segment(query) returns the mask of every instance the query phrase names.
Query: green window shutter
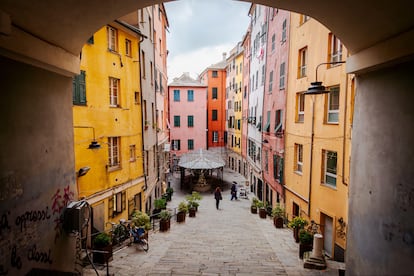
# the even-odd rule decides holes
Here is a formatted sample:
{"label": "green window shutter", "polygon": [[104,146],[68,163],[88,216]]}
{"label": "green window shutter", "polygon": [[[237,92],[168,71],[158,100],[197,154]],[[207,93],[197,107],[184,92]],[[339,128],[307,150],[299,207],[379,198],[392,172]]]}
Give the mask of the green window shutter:
{"label": "green window shutter", "polygon": [[76,77],[77,76],[73,77],[72,84],[73,90],[72,88],[73,98],[73,104],[76,104],[77,101],[75,100],[77,99],[76,90],[77,85],[76,84]]}
{"label": "green window shutter", "polygon": [[81,73],[79,76],[79,103],[82,104],[86,104],[86,73],[85,71],[81,71]]}

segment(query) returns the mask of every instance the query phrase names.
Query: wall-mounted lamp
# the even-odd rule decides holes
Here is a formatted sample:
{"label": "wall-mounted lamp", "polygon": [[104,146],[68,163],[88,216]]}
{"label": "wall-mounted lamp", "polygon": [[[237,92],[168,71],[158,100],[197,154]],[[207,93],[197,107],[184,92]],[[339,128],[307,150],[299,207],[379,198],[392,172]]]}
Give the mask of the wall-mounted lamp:
{"label": "wall-mounted lamp", "polygon": [[327,65],[340,64],[345,63],[345,61],[335,61],[337,62],[332,62],[320,63],[316,68],[316,78],[315,82],[311,82],[311,85],[308,89],[304,94],[307,95],[312,95],[325,94],[331,92],[328,90],[326,90],[325,86],[323,86],[321,81],[318,81],[318,70],[319,66],[323,65]]}
{"label": "wall-mounted lamp", "polygon": [[90,169],[90,167],[84,166],[86,167],[81,167],[77,173],[78,177],[80,177],[86,175]]}
{"label": "wall-mounted lamp", "polygon": [[93,130],[93,139],[91,143],[89,144],[88,149],[100,149],[101,146],[100,145],[96,140],[95,137],[95,131],[94,127],[88,126],[74,126],[74,128],[88,128]]}

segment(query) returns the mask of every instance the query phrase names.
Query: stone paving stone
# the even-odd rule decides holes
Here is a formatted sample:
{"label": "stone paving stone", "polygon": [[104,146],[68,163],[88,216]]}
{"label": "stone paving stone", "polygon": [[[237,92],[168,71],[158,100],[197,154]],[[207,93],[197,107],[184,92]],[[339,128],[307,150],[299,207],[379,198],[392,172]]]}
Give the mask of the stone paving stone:
{"label": "stone paving stone", "polygon": [[[209,193],[202,194],[203,198],[195,218],[186,217],[186,221],[180,224],[172,221],[171,229],[166,232],[153,231],[149,233],[149,251],[145,252],[132,246],[126,247],[115,253],[109,267],[110,273],[117,275],[161,276],[166,275],[240,276],[283,275],[338,275],[337,270],[329,269],[322,271],[303,269],[303,261],[298,258],[298,245],[294,241],[292,231],[286,228],[276,229],[271,218],[262,219],[257,215],[250,213],[250,200],[241,199],[231,202],[229,190],[223,190],[223,199],[220,203],[220,210],[216,210],[213,195]],[[168,203],[168,208],[175,208],[184,198],[185,194],[180,191],[178,177],[172,183],[174,190],[172,201]],[[228,182],[237,181],[243,183],[243,177],[238,174],[225,169],[224,179]],[[97,274],[90,268],[85,268],[83,275],[90,276]],[[106,275],[106,268],[102,266],[99,271],[99,275]],[[253,195],[249,194],[251,200]]]}

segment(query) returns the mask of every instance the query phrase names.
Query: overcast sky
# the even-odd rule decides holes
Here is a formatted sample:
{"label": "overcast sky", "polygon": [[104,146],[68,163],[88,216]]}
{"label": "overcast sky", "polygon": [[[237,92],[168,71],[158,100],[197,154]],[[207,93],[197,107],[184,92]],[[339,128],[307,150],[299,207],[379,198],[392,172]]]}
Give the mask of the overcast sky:
{"label": "overcast sky", "polygon": [[228,53],[243,37],[247,29],[250,19],[248,15],[248,11],[251,4],[246,2],[225,0],[179,0],[181,1],[168,2],[164,3],[166,9],[170,27],[167,33],[167,47],[169,51],[168,62],[168,74],[169,78],[168,83],[172,82],[174,77],[179,77],[184,72],[189,72],[191,77],[196,78],[206,67],[221,61],[223,52]]}

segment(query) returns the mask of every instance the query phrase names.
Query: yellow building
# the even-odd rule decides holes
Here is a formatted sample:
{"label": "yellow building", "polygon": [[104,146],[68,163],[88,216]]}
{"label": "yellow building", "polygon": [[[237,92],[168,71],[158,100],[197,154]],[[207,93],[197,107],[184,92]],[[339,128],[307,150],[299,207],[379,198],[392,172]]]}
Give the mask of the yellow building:
{"label": "yellow building", "polygon": [[[353,106],[353,87],[351,77],[345,73],[345,64],[336,62],[346,61],[347,51],[338,38],[327,29],[315,20],[303,15],[292,13],[291,17],[289,65],[288,83],[285,152],[285,186],[286,210],[289,221],[295,216],[301,216],[309,220],[313,220],[320,225],[320,231],[324,236],[324,247],[326,254],[338,260],[343,260],[346,247],[346,225],[348,221],[348,198],[350,147],[350,135]],[[316,79],[322,83],[330,93],[315,95],[306,95],[304,93]]]}
{"label": "yellow building", "polygon": [[81,55],[81,74],[74,79],[73,86],[73,116],[75,153],[77,176],[77,186],[79,197],[85,199],[93,208],[93,227],[100,231],[107,230],[110,226],[109,221],[119,222],[120,218],[127,219],[134,209],[143,210],[145,184],[144,179],[142,150],[142,124],[139,51],[141,35],[138,29],[122,21],[116,20],[96,32],[83,47]]}
{"label": "yellow building", "polygon": [[[235,59],[236,67],[236,71],[235,80],[237,84],[236,87],[237,90],[234,96],[234,118],[235,122],[234,135],[236,143],[234,148],[233,146],[233,151],[241,158],[241,139],[242,119],[242,102],[244,90],[243,89],[243,62],[244,58],[243,53],[243,49],[239,43],[238,45],[240,48],[236,55]],[[237,166],[240,172],[241,166],[241,159],[239,159]]]}

